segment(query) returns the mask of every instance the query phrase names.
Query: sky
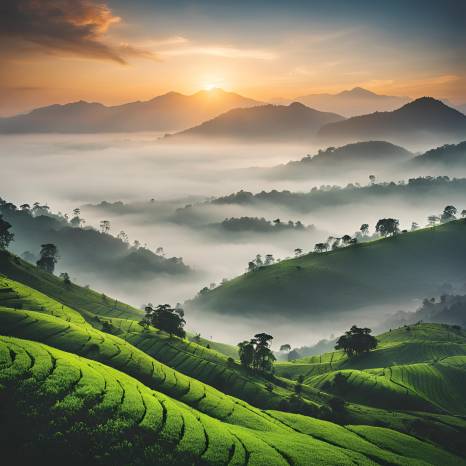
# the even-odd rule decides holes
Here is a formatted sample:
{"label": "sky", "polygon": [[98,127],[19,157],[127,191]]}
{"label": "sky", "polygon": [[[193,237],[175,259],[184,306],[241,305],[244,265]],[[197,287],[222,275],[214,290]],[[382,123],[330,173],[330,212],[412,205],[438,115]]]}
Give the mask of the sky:
{"label": "sky", "polygon": [[79,100],[96,101],[110,105],[137,100],[146,100],[172,90],[188,94],[207,88],[218,87],[264,101],[316,93],[334,93],[360,86],[378,93],[415,97],[429,95],[458,104],[466,103],[466,2],[462,0],[393,0],[389,2],[377,0],[240,1],[82,0],[3,0],[0,4],[0,115],[12,115],[38,106]]}

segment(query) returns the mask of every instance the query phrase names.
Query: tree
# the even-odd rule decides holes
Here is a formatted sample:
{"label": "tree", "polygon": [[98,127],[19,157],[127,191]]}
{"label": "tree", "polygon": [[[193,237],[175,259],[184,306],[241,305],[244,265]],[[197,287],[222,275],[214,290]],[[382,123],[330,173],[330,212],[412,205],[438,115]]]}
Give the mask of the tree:
{"label": "tree", "polygon": [[156,255],[163,256],[165,255],[164,250],[164,248],[162,247],[157,247],[156,251]]}
{"label": "tree", "polygon": [[252,261],[248,262],[248,271],[250,272],[255,270],[256,268],[256,263]]}
{"label": "tree", "polygon": [[150,325],[163,331],[167,332],[170,336],[175,335],[184,339],[186,332],[185,334],[184,326],[186,322],[177,309],[172,307],[168,304],[161,304],[154,308],[150,305],[145,306],[145,316],[140,323],[145,328]]}
{"label": "tree", "polygon": [[350,244],[352,239],[350,235],[345,234],[341,239],[342,243],[346,245]]}
{"label": "tree", "polygon": [[280,351],[290,352],[289,351],[291,350],[291,346],[288,344],[284,344],[280,346]]}
{"label": "tree", "polygon": [[100,222],[100,226],[101,232],[106,234],[109,233],[110,229],[111,229],[111,225],[110,221],[107,220],[103,220]]}
{"label": "tree", "polygon": [[244,367],[248,368],[253,365],[254,359],[255,348],[254,346],[253,339],[249,341],[243,341],[238,344],[240,361]]}
{"label": "tree", "polygon": [[315,243],[314,251],[320,253],[327,251],[328,247],[327,243],[317,243],[316,245]]}
{"label": "tree", "polygon": [[363,223],[365,224],[362,224],[360,228],[360,232],[365,236],[368,234],[369,230],[369,225],[367,223]]}
{"label": "tree", "polygon": [[451,221],[456,219],[457,210],[454,206],[450,205],[447,205],[444,209],[444,210],[440,218],[441,222],[444,223]]}
{"label": "tree", "polygon": [[69,274],[65,272],[64,272],[60,274],[60,277],[63,281],[66,286],[70,286],[72,284],[71,281]]}
{"label": "tree", "polygon": [[350,357],[369,351],[377,347],[377,340],[374,336],[370,335],[372,329],[366,328],[360,328],[355,325],[353,325],[349,331],[345,332],[346,333],[338,338],[335,349],[342,350]]}
{"label": "tree", "polygon": [[466,218],[466,209],[463,209],[461,212],[461,216],[462,218]]}
{"label": "tree", "polygon": [[41,245],[40,255],[40,259],[36,263],[37,266],[43,270],[49,273],[53,273],[55,268],[55,264],[57,263],[58,259],[58,251],[57,246],[51,243]]}
{"label": "tree", "polygon": [[14,240],[14,235],[13,233],[8,230],[10,230],[12,226],[10,223],[3,219],[2,215],[0,215],[0,249],[4,249],[8,248],[9,244]]}
{"label": "tree", "polygon": [[125,243],[128,243],[129,241],[128,235],[122,230],[118,233],[117,238],[119,239]]}
{"label": "tree", "polygon": [[301,248],[295,248],[294,253],[295,253],[295,257],[298,257],[302,255],[303,251]]}
{"label": "tree", "polygon": [[419,229],[419,224],[415,222],[412,222],[411,229],[411,231],[415,231],[415,230]]}
{"label": "tree", "polygon": [[375,175],[369,175],[369,179],[371,184],[373,185],[375,183],[376,179]]}
{"label": "tree", "polygon": [[259,253],[258,255],[257,253],[255,261],[257,267],[259,267],[263,265],[262,257]]}
{"label": "tree", "polygon": [[428,226],[434,227],[432,226],[434,226],[440,221],[440,217],[439,217],[436,215],[431,215],[427,217],[428,221]]}
{"label": "tree", "polygon": [[272,254],[267,254],[265,258],[264,266],[265,265],[270,265],[274,263],[274,258]]}
{"label": "tree", "polygon": [[272,336],[265,333],[258,333],[254,337],[248,341],[243,341],[238,344],[240,360],[242,365],[247,368],[252,368],[256,370],[267,371],[272,371],[273,363],[276,359],[270,348],[270,342],[273,338]]}
{"label": "tree", "polygon": [[391,218],[386,218],[384,219],[380,219],[377,223],[375,228],[377,232],[379,232],[382,236],[395,235],[399,232],[399,220]]}
{"label": "tree", "polygon": [[20,209],[23,211],[30,212],[30,205],[26,203],[21,205],[20,204]]}

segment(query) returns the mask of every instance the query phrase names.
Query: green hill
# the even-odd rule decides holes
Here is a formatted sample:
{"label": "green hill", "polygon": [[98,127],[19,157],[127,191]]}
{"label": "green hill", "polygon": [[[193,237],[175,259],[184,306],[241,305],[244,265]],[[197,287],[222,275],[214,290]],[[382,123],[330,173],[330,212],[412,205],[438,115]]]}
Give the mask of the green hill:
{"label": "green hill", "polygon": [[[128,375],[96,362],[37,343],[8,337],[0,337],[0,389],[3,412],[10,421],[1,425],[2,453],[7,458],[15,457],[19,464],[24,464],[39,456],[47,459],[48,464],[59,464],[64,461],[70,464],[189,464],[271,465],[306,464],[311,456],[316,464],[330,465],[375,464],[421,465],[426,464],[461,464],[460,459],[435,447],[410,437],[403,439],[405,452],[395,452],[385,446],[400,440],[400,435],[385,428],[384,435],[379,435],[371,427],[347,429],[321,421],[302,421],[298,429],[287,426],[286,422],[279,422],[281,413],[275,414],[276,424],[271,424],[265,429],[229,425],[195,411],[183,404],[143,385]],[[308,424],[318,427],[321,422],[323,432],[314,437]],[[284,417],[291,424],[295,424],[293,417]],[[363,431],[366,438],[361,438],[357,430]],[[319,438],[327,436],[327,441]]]}
{"label": "green hill", "polygon": [[466,280],[466,218],[435,227],[397,235],[393,237],[367,242],[325,253],[311,253],[299,258],[288,260],[247,273],[199,296],[190,302],[189,306],[208,309],[218,312],[250,315],[263,314],[269,316],[293,312],[293,317],[329,318],[330,312],[342,312],[370,305],[394,304],[404,300],[421,297],[432,293],[445,283],[463,285]]}
{"label": "green hill", "polygon": [[[140,311],[84,288],[68,285],[7,253],[0,255],[0,333],[0,436],[1,458],[14,458],[16,464],[30,464],[35,457],[47,458],[47,464],[153,464],[306,465],[311,457],[314,464],[378,464],[385,465],[466,464],[460,457],[465,453],[462,440],[466,427],[464,420],[455,414],[464,414],[465,332],[451,326],[424,324],[394,330],[380,336],[379,348],[363,357],[348,359],[339,351],[284,364],[276,364],[276,377],[246,370],[223,354],[195,342],[168,335],[156,329],[143,330],[139,325]],[[351,374],[344,394],[335,383],[338,373]],[[342,395],[347,402],[341,412],[333,411],[331,400]],[[305,376],[301,395],[296,398],[294,378],[301,374]],[[307,416],[292,413],[296,410],[306,412]]]}

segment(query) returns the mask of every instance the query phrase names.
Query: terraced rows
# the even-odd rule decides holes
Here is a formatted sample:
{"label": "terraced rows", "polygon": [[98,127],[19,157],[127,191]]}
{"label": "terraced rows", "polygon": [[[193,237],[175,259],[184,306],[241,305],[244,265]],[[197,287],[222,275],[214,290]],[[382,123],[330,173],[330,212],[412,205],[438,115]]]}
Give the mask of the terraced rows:
{"label": "terraced rows", "polygon": [[[0,445],[4,454],[14,453],[18,462],[30,460],[39,454],[46,457],[49,464],[56,464],[65,459],[68,464],[83,464],[90,462],[109,464],[158,464],[273,465],[309,464],[309,460],[322,465],[368,465],[378,461],[382,464],[411,465],[432,464],[419,459],[419,452],[402,455],[385,450],[384,446],[376,446],[380,441],[362,441],[359,436],[340,426],[306,417],[276,412],[269,413],[273,428],[265,431],[222,423],[158,392],[151,390],[130,376],[99,363],[34,342],[8,337],[0,337],[0,403],[5,422],[1,426]],[[444,465],[461,464],[461,459],[418,441],[420,448],[430,448]],[[390,441],[396,433],[386,430]],[[336,431],[343,440],[335,439]]]}
{"label": "terraced rows", "polygon": [[466,385],[466,356],[456,356],[452,358],[453,364],[450,364],[450,358],[446,358],[438,363],[434,364],[421,363],[412,365],[396,366],[390,368],[390,380],[415,392],[431,402],[432,404],[452,413],[459,414],[466,414],[466,405],[464,401],[464,388]]}
{"label": "terraced rows", "polygon": [[[2,424],[1,440],[9,439],[2,446],[2,453],[15,453],[18,460],[32,459],[39,453],[46,456],[49,463],[54,464],[63,459],[72,464],[84,464],[88,462],[111,464],[184,464],[276,465],[305,464],[311,458],[324,465],[373,464],[370,459],[357,451],[332,445],[302,433],[297,433],[278,421],[272,431],[265,432],[222,423],[158,392],[151,390],[129,376],[99,363],[37,343],[8,337],[0,337],[0,386],[2,411],[15,419],[10,425]],[[403,464],[426,464],[406,456]],[[34,429],[23,432],[26,425],[35,425]]]}
{"label": "terraced rows", "polygon": [[25,309],[38,311],[50,314],[71,322],[80,323],[86,323],[82,315],[73,309],[58,302],[41,293],[15,281],[0,277],[0,307],[19,309],[25,308]]}
{"label": "terraced rows", "polygon": [[3,334],[42,342],[54,347],[99,361],[133,376],[148,386],[178,399],[204,413],[229,423],[253,427],[267,431],[273,428],[274,422],[260,410],[239,399],[231,397],[197,380],[186,376],[152,358],[118,337],[98,331],[89,325],[79,325],[63,321],[55,317],[31,311],[4,309],[0,309],[0,327]]}

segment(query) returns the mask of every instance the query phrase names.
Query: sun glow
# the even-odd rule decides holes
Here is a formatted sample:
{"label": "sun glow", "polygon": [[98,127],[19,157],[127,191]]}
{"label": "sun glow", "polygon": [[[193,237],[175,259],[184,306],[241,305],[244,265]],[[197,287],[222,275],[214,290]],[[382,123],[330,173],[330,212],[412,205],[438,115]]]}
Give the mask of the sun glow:
{"label": "sun glow", "polygon": [[209,91],[213,90],[214,89],[217,87],[219,87],[214,83],[208,83],[203,86],[204,90]]}

